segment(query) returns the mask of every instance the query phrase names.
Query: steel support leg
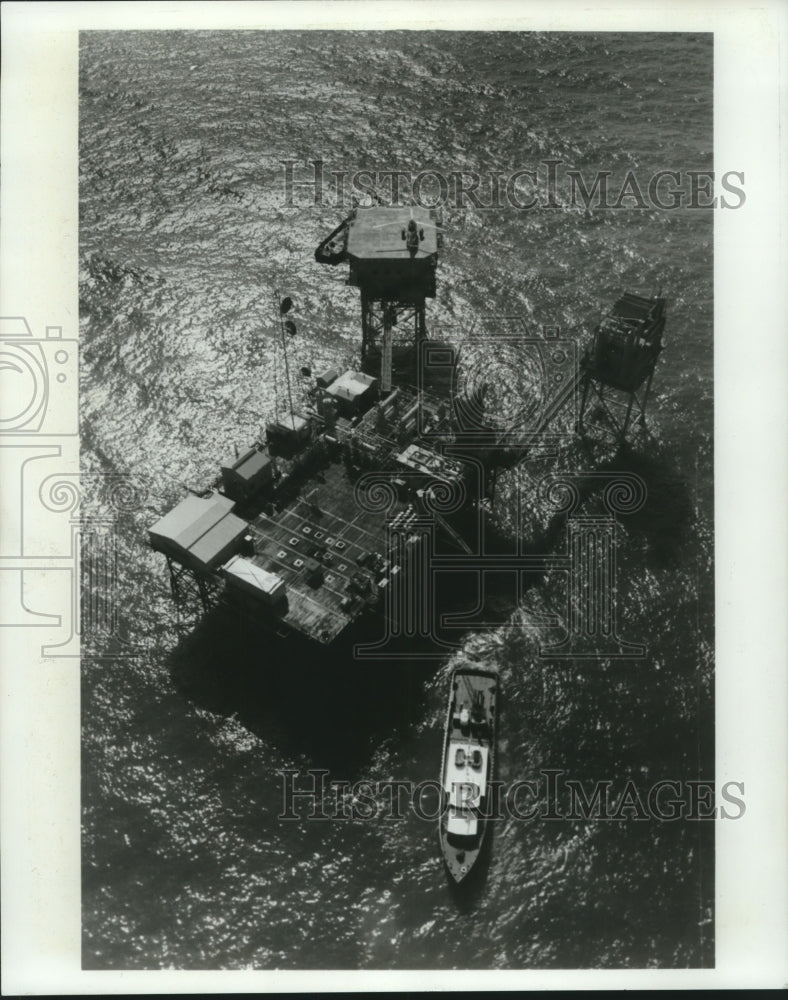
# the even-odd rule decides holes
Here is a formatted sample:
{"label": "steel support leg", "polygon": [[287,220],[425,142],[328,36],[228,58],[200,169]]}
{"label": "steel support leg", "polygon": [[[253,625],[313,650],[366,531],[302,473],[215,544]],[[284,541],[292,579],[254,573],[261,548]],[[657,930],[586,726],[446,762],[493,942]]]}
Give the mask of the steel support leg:
{"label": "steel support leg", "polygon": [[646,408],[649,396],[654,373],[653,367],[649,374],[644,395],[639,421],[642,426],[645,426],[646,422]]}
{"label": "steel support leg", "polygon": [[622,430],[621,428],[620,438],[621,444],[625,441],[630,419],[632,409],[635,398],[635,393],[630,392],[626,412]]}

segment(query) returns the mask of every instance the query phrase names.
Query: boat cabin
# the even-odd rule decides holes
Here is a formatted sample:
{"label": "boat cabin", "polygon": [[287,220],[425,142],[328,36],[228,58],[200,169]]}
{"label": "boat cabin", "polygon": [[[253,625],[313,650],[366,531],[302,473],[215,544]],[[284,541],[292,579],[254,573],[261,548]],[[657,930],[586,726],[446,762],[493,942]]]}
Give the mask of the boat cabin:
{"label": "boat cabin", "polygon": [[478,813],[487,791],[487,782],[489,759],[489,747],[475,743],[469,739],[452,739],[449,744],[444,789],[448,797],[447,834],[464,837],[475,837],[478,831]]}

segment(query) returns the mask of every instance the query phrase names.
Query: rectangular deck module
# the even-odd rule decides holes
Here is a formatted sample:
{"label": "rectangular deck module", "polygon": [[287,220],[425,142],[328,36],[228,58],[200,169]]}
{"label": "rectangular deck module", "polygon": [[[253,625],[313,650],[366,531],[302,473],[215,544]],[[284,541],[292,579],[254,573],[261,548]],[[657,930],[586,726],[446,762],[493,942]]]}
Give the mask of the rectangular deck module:
{"label": "rectangular deck module", "polygon": [[213,570],[237,551],[247,531],[248,525],[233,513],[234,503],[228,498],[215,493],[209,499],[191,495],[186,497],[172,510],[153,525],[149,531],[150,543],[154,549],[196,570],[205,572]]}
{"label": "rectangular deck module", "polygon": [[634,392],[648,378],[662,349],[662,335],[665,324],[665,301],[659,296],[652,299],[624,292],[596,328],[592,344],[584,360],[584,368],[595,377],[623,391]]}

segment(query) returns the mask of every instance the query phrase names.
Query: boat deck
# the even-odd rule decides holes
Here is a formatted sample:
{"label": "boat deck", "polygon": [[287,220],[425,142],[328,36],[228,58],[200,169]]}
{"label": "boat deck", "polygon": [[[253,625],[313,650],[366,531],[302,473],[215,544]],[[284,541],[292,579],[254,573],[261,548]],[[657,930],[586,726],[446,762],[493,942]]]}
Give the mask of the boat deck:
{"label": "boat deck", "polygon": [[[457,672],[454,676],[455,685],[452,710],[449,722],[449,739],[466,742],[470,739],[480,744],[487,743],[492,733],[492,722],[494,718],[497,683],[497,676],[485,673]],[[470,717],[467,725],[462,725],[460,712],[466,707]],[[479,705],[478,719],[473,711],[475,701]]]}

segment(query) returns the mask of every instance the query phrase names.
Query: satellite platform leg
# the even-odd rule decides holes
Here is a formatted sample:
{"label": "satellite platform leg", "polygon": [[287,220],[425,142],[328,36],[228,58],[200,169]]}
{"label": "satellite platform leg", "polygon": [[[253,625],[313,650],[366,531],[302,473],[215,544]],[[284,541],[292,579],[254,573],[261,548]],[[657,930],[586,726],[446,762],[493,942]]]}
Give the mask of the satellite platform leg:
{"label": "satellite platform leg", "polygon": [[646,425],[646,409],[652,383],[654,373],[654,369],[652,367],[647,382],[640,414],[639,421],[642,427]]}
{"label": "satellite platform leg", "polygon": [[635,400],[635,393],[630,391],[626,412],[622,429],[621,428],[619,439],[622,445],[625,441],[627,432],[629,425],[632,408]]}

